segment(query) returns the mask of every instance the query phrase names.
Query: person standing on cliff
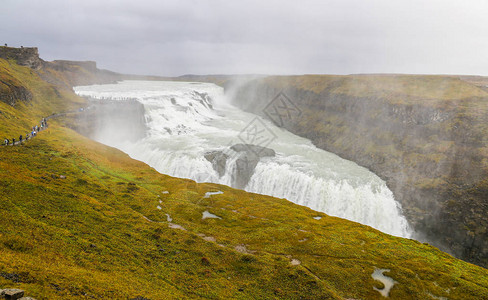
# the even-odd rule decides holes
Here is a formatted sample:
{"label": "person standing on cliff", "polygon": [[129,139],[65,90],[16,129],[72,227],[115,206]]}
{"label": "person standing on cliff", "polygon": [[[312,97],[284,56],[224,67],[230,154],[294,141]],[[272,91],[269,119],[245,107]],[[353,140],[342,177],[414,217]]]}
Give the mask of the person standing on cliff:
{"label": "person standing on cliff", "polygon": [[4,143],[7,147],[9,143],[9,140],[6,138],[5,137]]}
{"label": "person standing on cliff", "polygon": [[21,134],[19,137],[19,143],[22,144],[23,137]]}
{"label": "person standing on cliff", "polygon": [[16,145],[15,144],[15,138],[13,138],[12,141],[12,146]]}

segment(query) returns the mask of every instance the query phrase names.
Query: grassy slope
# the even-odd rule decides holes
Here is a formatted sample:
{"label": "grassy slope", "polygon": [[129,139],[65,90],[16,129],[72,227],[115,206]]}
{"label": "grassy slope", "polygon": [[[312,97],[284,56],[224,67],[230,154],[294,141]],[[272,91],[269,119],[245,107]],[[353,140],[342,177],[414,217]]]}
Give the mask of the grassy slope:
{"label": "grassy slope", "polygon": [[[453,76],[431,75],[389,75],[314,75],[292,76],[271,76],[264,79],[267,82],[285,88],[291,86],[298,88],[309,90],[319,93],[332,86],[336,86],[334,92],[347,94],[352,96],[363,97],[370,94],[376,97],[380,96],[393,100],[395,95],[402,95],[402,97],[397,99],[402,101],[414,99],[418,97],[425,99],[455,100],[467,97],[486,96],[486,92],[472,84]],[[433,89],[432,87],[444,87],[444,88]],[[405,98],[406,95],[410,97]]]}
{"label": "grassy slope", "polygon": [[17,85],[26,86],[33,95],[33,99],[27,103],[19,101],[14,107],[1,103],[0,115],[2,122],[2,126],[0,129],[0,139],[8,138],[12,140],[12,137],[18,139],[20,134],[24,135],[31,130],[33,125],[40,125],[41,118],[60,111],[68,111],[78,107],[84,106],[84,100],[76,96],[70,91],[47,84],[38,77],[33,70],[28,68],[19,66],[14,62],[0,59],[0,81],[5,81]]}
{"label": "grassy slope", "polygon": [[[197,298],[328,298],[382,298],[372,286],[382,286],[370,277],[375,267],[392,269],[387,274],[399,282],[390,292],[392,298],[426,298],[428,294],[456,299],[479,299],[488,297],[488,270],[455,259],[430,246],[411,240],[392,237],[366,226],[325,215],[280,199],[248,193],[215,184],[197,184],[192,181],[166,176],[116,150],[89,140],[53,121],[50,128],[22,147],[0,147],[0,274],[17,274],[19,284],[0,276],[0,288],[19,287],[38,299],[60,299],[91,296],[102,298],[126,298],[140,295],[153,299],[192,297]],[[0,102],[0,111],[9,112],[10,120],[1,114],[0,135],[14,131],[46,114],[80,104],[78,99],[65,92],[68,98],[53,99],[52,88],[29,73],[28,69],[2,63],[3,68],[26,85],[36,95],[32,105],[13,109]],[[169,228],[165,213],[187,230]],[[200,219],[204,210],[219,215],[222,219]],[[225,194],[203,198],[205,192],[219,190]],[[296,258],[303,264],[294,266],[289,263]],[[312,219],[320,214],[321,220]]]}

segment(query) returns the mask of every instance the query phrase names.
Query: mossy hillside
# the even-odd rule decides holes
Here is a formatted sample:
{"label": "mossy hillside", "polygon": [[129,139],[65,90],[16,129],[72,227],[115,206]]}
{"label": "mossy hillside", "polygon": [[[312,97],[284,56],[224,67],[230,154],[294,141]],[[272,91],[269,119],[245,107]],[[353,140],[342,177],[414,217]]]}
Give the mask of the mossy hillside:
{"label": "mossy hillside", "polygon": [[[140,294],[152,299],[190,297],[231,298],[285,298],[310,297],[381,298],[372,286],[382,286],[371,278],[374,268],[390,268],[389,275],[399,282],[391,291],[391,298],[426,297],[427,293],[452,299],[479,299],[488,296],[488,271],[453,258],[431,246],[411,240],[393,237],[359,224],[312,211],[284,200],[245,192],[214,184],[197,184],[192,181],[162,175],[116,150],[88,140],[55,124],[22,147],[3,147],[0,152],[1,191],[0,273],[19,274],[21,283],[16,284],[0,277],[0,287],[21,287],[40,300],[89,295],[100,297],[127,298]],[[168,228],[166,213],[170,215],[173,223],[183,226],[186,230]],[[217,215],[223,219],[201,219],[204,210]],[[206,192],[219,190],[225,194],[203,198]],[[300,259],[301,265],[291,266],[291,259]],[[314,216],[322,216],[322,220],[314,220]]]}
{"label": "mossy hillside", "polygon": [[37,72],[27,67],[17,65],[14,61],[8,60],[0,59],[0,82],[6,83],[1,85],[0,88],[5,88],[7,84],[11,86],[21,86],[27,89],[32,95],[32,99],[28,101],[17,100],[14,106],[0,101],[0,114],[1,118],[0,137],[3,141],[4,138],[14,138],[18,139],[19,135],[24,135],[32,130],[32,126],[36,125],[40,125],[41,118],[46,117],[54,113],[69,111],[86,105],[85,100],[74,95],[70,89],[52,85],[46,82],[40,78]]}
{"label": "mossy hillside", "polygon": [[[393,237],[363,225],[322,214],[284,200],[250,193],[215,184],[198,184],[193,181],[166,176],[114,149],[89,140],[64,127],[62,122],[52,119],[50,128],[22,146],[0,147],[0,288],[15,287],[25,289],[29,295],[41,299],[85,298],[90,297],[120,299],[139,296],[156,299],[207,298],[223,299],[278,298],[298,299],[348,298],[377,299],[383,298],[372,286],[382,287],[370,277],[376,267],[392,269],[387,274],[398,282],[389,293],[393,299],[425,298],[431,295],[453,299],[480,299],[488,297],[488,270],[456,259],[428,245],[411,240]],[[16,107],[10,111],[19,123],[11,122],[0,130],[15,130],[15,125],[29,122],[39,117],[34,112],[45,113],[65,106],[51,107],[39,99],[32,99],[32,116]],[[22,68],[14,73],[24,82],[34,81],[29,86],[35,96],[50,100],[48,86]],[[201,220],[203,211],[208,211],[222,218]],[[76,96],[64,98],[66,105],[78,105]],[[172,222],[186,229],[170,228],[166,213],[171,216]],[[207,191],[223,191],[223,194],[204,198]],[[302,264],[292,265],[293,259],[299,260]]]}

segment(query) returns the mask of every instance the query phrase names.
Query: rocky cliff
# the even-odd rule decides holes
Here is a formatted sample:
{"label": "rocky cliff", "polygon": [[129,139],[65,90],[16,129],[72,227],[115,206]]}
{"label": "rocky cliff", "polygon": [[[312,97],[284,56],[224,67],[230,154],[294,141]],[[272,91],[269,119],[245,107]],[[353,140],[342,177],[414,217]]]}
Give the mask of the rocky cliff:
{"label": "rocky cliff", "polygon": [[5,103],[11,106],[15,106],[19,101],[24,102],[29,102],[32,98],[32,93],[27,89],[17,80],[13,78],[7,74],[3,74],[0,77],[0,101]]}
{"label": "rocky cliff", "polygon": [[39,55],[38,48],[34,47],[23,47],[19,48],[3,46],[0,46],[0,59],[13,61],[19,65],[29,67],[46,81],[57,86],[71,89],[72,86],[81,85],[97,84],[110,83],[122,80],[124,75],[114,72],[97,68],[96,62],[92,61],[80,61],[56,60],[52,62],[48,62],[41,59]]}
{"label": "rocky cliff", "polygon": [[81,113],[75,115],[74,119],[69,123],[69,127],[90,138],[97,140],[102,140],[106,138],[116,141],[125,140],[135,142],[144,137],[147,131],[145,118],[144,105],[135,100],[115,101],[106,100],[102,101],[94,99],[87,99],[89,107],[80,111]]}
{"label": "rocky cliff", "polygon": [[[269,118],[298,135],[311,139],[316,146],[344,157],[370,169],[384,179],[404,209],[404,213],[417,232],[417,238],[426,240],[440,248],[466,260],[486,267],[488,263],[488,128],[487,122],[488,96],[483,87],[460,78],[443,76],[368,75],[364,76],[309,76],[271,77],[250,81],[232,90],[233,102],[242,108]],[[270,103],[281,91],[291,103]]]}
{"label": "rocky cliff", "polygon": [[36,70],[40,69],[43,65],[44,61],[40,59],[37,47],[25,47],[17,48],[4,46],[0,46],[0,59],[11,59],[16,61],[19,65],[23,66],[27,66],[31,68]]}

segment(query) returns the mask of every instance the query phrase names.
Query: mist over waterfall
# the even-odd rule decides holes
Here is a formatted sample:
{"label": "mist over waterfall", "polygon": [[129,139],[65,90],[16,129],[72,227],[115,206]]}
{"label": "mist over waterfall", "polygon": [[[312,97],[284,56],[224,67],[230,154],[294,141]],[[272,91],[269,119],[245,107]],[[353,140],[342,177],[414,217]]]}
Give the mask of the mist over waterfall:
{"label": "mist over waterfall", "polygon": [[[120,149],[134,158],[145,162],[162,173],[178,177],[190,178],[198,182],[211,182],[223,184],[257,193],[280,197],[315,210],[368,225],[390,234],[409,238],[412,233],[398,203],[384,181],[368,170],[333,154],[317,148],[308,140],[292,134],[268,121],[229,105],[221,88],[213,84],[201,83],[151,81],[124,81],[116,84],[85,86],[76,87],[75,91],[78,95],[104,101],[119,101],[136,100],[143,105],[147,131],[138,141],[121,139],[114,131],[124,131],[124,126],[104,126],[97,129],[92,138],[103,143]],[[255,138],[250,136],[249,128],[259,129],[268,135],[268,142],[259,144]],[[110,120],[105,120],[104,124],[110,124]]]}

